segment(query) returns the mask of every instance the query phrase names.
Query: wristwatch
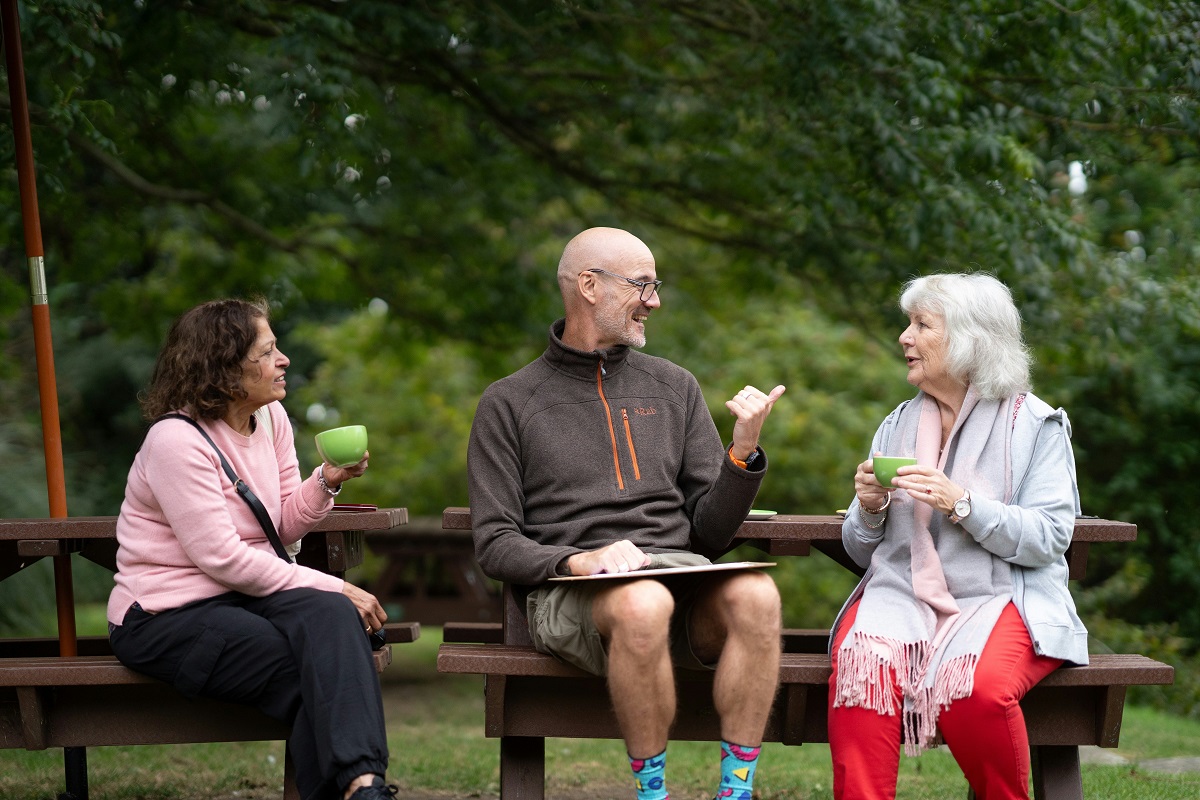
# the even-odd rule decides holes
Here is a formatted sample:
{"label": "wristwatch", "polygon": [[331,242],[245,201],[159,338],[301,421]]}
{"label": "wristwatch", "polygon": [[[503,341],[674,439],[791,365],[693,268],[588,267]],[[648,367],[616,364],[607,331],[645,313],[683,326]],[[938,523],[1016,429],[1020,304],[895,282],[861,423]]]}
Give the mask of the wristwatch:
{"label": "wristwatch", "polygon": [[953,523],[958,524],[965,518],[969,516],[972,510],[971,496],[969,490],[966,490],[963,496],[954,503],[949,519]]}

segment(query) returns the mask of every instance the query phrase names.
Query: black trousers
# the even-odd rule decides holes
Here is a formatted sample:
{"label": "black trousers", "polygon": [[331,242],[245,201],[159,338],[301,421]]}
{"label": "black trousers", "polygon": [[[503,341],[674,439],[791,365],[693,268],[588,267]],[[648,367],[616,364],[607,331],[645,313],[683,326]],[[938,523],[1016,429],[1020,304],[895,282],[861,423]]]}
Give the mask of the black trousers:
{"label": "black trousers", "polygon": [[128,667],[170,683],[186,696],[214,698],[254,706],[273,718],[292,725],[288,743],[300,796],[306,800],[337,800],[353,778],[366,773],[385,774],[388,755],[380,686],[370,647],[356,608],[345,595],[311,589],[291,589],[260,598],[232,592],[152,615],[134,603],[119,626],[110,626],[110,640],[115,656]]}

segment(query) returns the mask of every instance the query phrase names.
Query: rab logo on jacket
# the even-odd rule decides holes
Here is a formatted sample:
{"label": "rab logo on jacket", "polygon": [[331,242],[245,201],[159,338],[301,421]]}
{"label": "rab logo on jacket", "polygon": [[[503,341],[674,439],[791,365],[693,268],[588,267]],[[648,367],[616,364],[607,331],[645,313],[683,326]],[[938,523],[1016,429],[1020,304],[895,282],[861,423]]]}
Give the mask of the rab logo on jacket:
{"label": "rab logo on jacket", "polygon": [[656,409],[652,407],[646,408],[639,407],[633,409],[633,414],[640,416],[649,416],[657,414]]}

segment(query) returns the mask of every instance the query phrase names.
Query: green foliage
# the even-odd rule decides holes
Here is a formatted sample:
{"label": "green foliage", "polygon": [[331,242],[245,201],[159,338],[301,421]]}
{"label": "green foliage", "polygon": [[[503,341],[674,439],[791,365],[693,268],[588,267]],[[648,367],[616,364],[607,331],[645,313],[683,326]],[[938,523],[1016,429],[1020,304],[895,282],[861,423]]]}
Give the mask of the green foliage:
{"label": "green foliage", "polygon": [[[773,470],[762,503],[809,513],[842,506],[874,425],[909,390],[887,365],[897,287],[913,273],[988,268],[1013,287],[1039,358],[1036,390],[1073,417],[1086,512],[1138,522],[1140,541],[1126,552],[1100,553],[1090,583],[1115,576],[1125,556],[1148,565],[1153,579],[1111,610],[1143,625],[1177,621],[1187,638],[1200,638],[1200,612],[1187,605],[1200,576],[1200,548],[1191,524],[1200,511],[1183,478],[1200,468],[1194,428],[1200,378],[1197,262],[1200,12],[1191,2],[935,0],[508,2],[193,2],[183,6],[103,0],[46,0],[19,3],[55,332],[71,513],[116,513],[125,472],[142,433],[134,398],[171,318],[212,296],[266,294],[276,307],[275,328],[293,359],[290,407],[309,439],[308,406],[318,402],[371,427],[376,461],[355,492],[429,513],[463,501],[463,437],[481,387],[535,355],[558,307],[552,269],[565,240],[589,224],[628,227],[652,245],[673,298],[654,320],[650,349],[695,371],[720,422],[723,398],[745,383],[789,385],[766,436]],[[0,401],[0,472],[22,496],[5,514],[43,514],[34,383],[11,136],[0,138]],[[373,297],[387,304],[383,318],[362,311]]]}
{"label": "green foliage", "polygon": [[[301,389],[288,404],[293,415],[304,418],[298,429],[298,450],[306,469],[319,463],[311,435],[339,424],[365,424],[368,429],[371,462],[366,476],[347,485],[347,494],[364,502],[408,507],[410,514],[439,515],[446,505],[466,505],[466,444],[477,399],[489,381],[481,372],[481,363],[472,344],[447,340],[428,346],[416,339],[413,323],[391,315],[380,302],[373,308],[324,327],[302,326],[295,335],[314,349],[321,361],[311,384]],[[517,367],[541,350],[525,349],[506,359],[502,367]]]}

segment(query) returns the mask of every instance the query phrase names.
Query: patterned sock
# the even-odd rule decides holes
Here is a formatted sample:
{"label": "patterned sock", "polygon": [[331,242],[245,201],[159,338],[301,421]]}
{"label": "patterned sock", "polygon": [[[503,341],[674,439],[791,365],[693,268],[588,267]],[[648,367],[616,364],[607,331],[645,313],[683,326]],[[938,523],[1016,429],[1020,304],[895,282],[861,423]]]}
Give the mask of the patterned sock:
{"label": "patterned sock", "polygon": [[759,756],[761,752],[761,746],[744,747],[721,740],[721,783],[716,796],[717,800],[728,798],[732,800],[751,800],[753,782]]}
{"label": "patterned sock", "polygon": [[634,776],[637,800],[669,800],[669,795],[666,790],[664,775],[665,771],[666,749],[659,755],[644,759],[629,758],[631,768]]}

